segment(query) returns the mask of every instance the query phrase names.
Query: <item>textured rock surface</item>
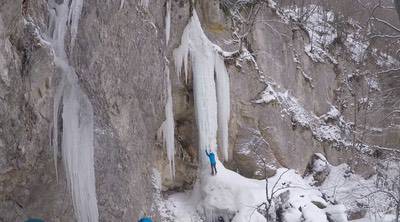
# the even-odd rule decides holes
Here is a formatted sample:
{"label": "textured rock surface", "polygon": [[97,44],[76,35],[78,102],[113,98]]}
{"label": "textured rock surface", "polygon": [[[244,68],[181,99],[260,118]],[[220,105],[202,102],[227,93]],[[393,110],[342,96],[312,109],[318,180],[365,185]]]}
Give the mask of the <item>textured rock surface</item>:
{"label": "textured rock surface", "polygon": [[[156,133],[163,119],[164,95],[164,59],[163,18],[163,13],[149,13],[162,11],[163,4],[151,4],[149,9],[144,8],[135,2],[126,2],[123,8],[109,2],[85,1],[79,27],[76,45],[69,58],[79,77],[81,88],[88,94],[94,109],[95,121],[95,161],[97,197],[101,221],[131,221],[142,213],[155,214],[152,210],[153,200],[151,178],[156,149]],[[52,114],[53,95],[59,74],[53,64],[52,47],[41,43],[38,35],[45,37],[47,33],[46,22],[47,10],[46,1],[8,1],[0,4],[1,32],[0,45],[2,75],[1,82],[1,137],[0,214],[0,219],[6,221],[16,221],[28,217],[39,217],[49,221],[70,221],[73,216],[71,197],[68,191],[63,173],[63,166],[59,164],[60,179],[57,184],[49,139]],[[25,25],[24,19],[32,18],[32,23]]]}

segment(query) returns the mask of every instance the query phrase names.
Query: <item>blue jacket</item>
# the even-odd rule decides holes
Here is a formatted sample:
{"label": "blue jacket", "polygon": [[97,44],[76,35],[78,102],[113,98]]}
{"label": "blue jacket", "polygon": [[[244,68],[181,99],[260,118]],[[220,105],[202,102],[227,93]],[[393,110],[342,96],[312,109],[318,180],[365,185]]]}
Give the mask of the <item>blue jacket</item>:
{"label": "blue jacket", "polygon": [[43,220],[35,218],[31,218],[25,221],[26,222],[45,222]]}
{"label": "blue jacket", "polygon": [[138,222],[152,222],[151,218],[147,217],[143,217],[145,218],[141,218]]}
{"label": "blue jacket", "polygon": [[213,152],[208,153],[206,149],[206,152],[205,150],[206,154],[209,158],[211,164],[216,164],[215,155]]}

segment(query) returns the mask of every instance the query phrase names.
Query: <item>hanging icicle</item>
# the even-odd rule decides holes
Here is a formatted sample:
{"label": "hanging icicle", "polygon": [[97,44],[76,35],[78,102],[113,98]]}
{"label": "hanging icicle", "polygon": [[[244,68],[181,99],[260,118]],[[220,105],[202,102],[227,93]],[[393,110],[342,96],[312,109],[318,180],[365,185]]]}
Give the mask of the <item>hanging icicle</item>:
{"label": "hanging icicle", "polygon": [[169,40],[170,36],[171,20],[171,0],[167,0],[166,4],[166,8],[165,25],[166,42],[166,45],[168,45]]}
{"label": "hanging icicle", "polygon": [[165,107],[165,113],[166,119],[163,124],[162,128],[163,134],[164,144],[167,150],[167,157],[168,157],[171,176],[172,179],[175,178],[175,159],[174,161],[175,152],[174,123],[173,108],[172,93],[170,75],[168,65],[168,61],[166,61],[167,63],[165,69],[166,76],[167,82],[167,101]]}

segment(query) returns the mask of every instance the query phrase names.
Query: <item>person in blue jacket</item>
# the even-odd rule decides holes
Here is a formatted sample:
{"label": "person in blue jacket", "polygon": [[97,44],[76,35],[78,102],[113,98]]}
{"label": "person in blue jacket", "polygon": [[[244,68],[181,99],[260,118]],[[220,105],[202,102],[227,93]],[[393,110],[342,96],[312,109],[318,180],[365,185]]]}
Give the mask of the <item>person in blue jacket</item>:
{"label": "person in blue jacket", "polygon": [[206,154],[209,158],[211,166],[211,174],[213,175],[217,174],[216,164],[215,155],[212,151],[208,152],[209,151],[205,150]]}
{"label": "person in blue jacket", "polygon": [[35,218],[29,218],[29,219],[24,222],[45,222],[43,220]]}
{"label": "person in blue jacket", "polygon": [[142,218],[137,222],[152,222],[151,218],[147,217],[144,217]]}

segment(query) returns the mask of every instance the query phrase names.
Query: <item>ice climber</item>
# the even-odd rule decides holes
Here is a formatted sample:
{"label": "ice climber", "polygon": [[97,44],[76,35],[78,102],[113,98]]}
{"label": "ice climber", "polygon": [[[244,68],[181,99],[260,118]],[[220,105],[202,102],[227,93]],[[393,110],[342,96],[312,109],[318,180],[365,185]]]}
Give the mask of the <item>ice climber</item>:
{"label": "ice climber", "polygon": [[212,151],[208,152],[209,151],[205,150],[206,154],[209,158],[211,166],[211,174],[213,175],[217,174],[216,165],[215,155]]}
{"label": "ice climber", "polygon": [[31,218],[25,221],[26,222],[44,222],[44,220],[39,219],[35,218]]}
{"label": "ice climber", "polygon": [[147,217],[144,217],[142,218],[137,222],[152,222],[151,218]]}

